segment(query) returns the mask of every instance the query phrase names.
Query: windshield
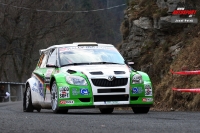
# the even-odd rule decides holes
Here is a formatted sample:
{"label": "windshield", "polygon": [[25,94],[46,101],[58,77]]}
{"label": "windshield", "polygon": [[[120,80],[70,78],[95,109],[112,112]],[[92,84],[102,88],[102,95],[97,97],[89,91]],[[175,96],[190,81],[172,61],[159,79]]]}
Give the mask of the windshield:
{"label": "windshield", "polygon": [[124,60],[120,53],[118,51],[115,47],[107,46],[108,47],[90,46],[82,46],[78,47],[65,47],[59,48],[59,55],[61,63],[61,66],[72,64],[93,64],[124,64]]}

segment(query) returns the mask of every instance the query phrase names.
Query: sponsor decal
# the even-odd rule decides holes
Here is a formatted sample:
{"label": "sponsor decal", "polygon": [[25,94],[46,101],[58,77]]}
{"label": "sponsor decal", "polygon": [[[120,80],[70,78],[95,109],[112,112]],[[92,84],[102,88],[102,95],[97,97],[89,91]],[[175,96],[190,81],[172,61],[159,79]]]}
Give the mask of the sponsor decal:
{"label": "sponsor decal", "polygon": [[66,100],[66,104],[74,104],[74,100]]}
{"label": "sponsor decal", "polygon": [[142,98],[142,101],[145,102],[153,102],[153,98]]}
{"label": "sponsor decal", "polygon": [[78,95],[79,94],[79,90],[75,88],[73,88],[72,91],[72,95]]}
{"label": "sponsor decal", "polygon": [[145,85],[145,96],[152,96],[152,89],[150,85],[146,84]]}
{"label": "sponsor decal", "polygon": [[70,98],[69,89],[68,87],[59,87],[59,94],[60,98]]}
{"label": "sponsor decal", "polygon": [[66,104],[66,101],[62,100],[61,102],[60,100],[60,104]]}
{"label": "sponsor decal", "polygon": [[118,50],[113,47],[108,47],[94,46],[76,46],[74,47],[67,47],[59,48],[59,52],[61,53],[67,51],[69,51],[75,49],[80,49],[78,50],[84,49],[82,50],[87,49],[102,49],[113,50],[117,51]]}
{"label": "sponsor decal", "polygon": [[119,101],[104,101],[104,104],[108,104],[106,105],[111,104],[119,104]]}
{"label": "sponsor decal", "polygon": [[39,80],[38,82],[37,80],[38,84],[35,82],[32,87],[32,91],[37,92],[35,93],[39,93],[39,95],[43,97],[43,87],[41,90],[40,85],[41,84]]}
{"label": "sponsor decal", "polygon": [[32,88],[32,92],[33,91],[37,93],[39,93],[39,91],[34,85]]}
{"label": "sponsor decal", "polygon": [[132,94],[141,94],[143,91],[142,87],[136,87],[132,88]]}
{"label": "sponsor decal", "polygon": [[43,85],[39,80],[38,82],[39,94],[42,96],[44,96],[43,91]]}
{"label": "sponsor decal", "polygon": [[37,86],[37,85],[36,81],[33,85],[33,86]]}
{"label": "sponsor decal", "polygon": [[74,104],[74,100],[62,100],[61,99],[60,104]]}
{"label": "sponsor decal", "polygon": [[89,93],[88,89],[84,88],[80,89],[80,94],[83,95],[89,95]]}
{"label": "sponsor decal", "polygon": [[43,83],[44,85],[43,77],[41,77],[41,76],[37,74],[33,74],[34,79],[35,77],[36,82],[32,85],[36,86],[34,87],[36,92],[40,94],[40,96],[44,97],[45,99],[46,89],[47,89],[51,90],[48,88],[47,87],[44,91],[44,88]]}

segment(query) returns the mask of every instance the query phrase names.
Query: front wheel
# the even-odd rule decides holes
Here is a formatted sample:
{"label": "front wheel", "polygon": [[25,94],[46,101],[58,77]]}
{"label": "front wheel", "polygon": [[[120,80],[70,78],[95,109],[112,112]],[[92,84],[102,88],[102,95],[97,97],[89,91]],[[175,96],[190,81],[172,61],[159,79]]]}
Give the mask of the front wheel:
{"label": "front wheel", "polygon": [[99,108],[100,112],[103,114],[111,114],[113,112],[114,108]]}
{"label": "front wheel", "polygon": [[58,93],[58,89],[55,81],[54,81],[51,87],[51,103],[52,109],[54,113],[68,113],[68,109],[59,109],[58,104],[58,97],[59,97]]}
{"label": "front wheel", "polygon": [[136,114],[147,114],[149,111],[150,107],[132,107],[133,112]]}
{"label": "front wheel", "polygon": [[54,113],[58,113],[58,109],[59,111],[58,106],[58,94],[56,82],[54,81],[51,87],[51,103],[52,109]]}
{"label": "front wheel", "polygon": [[24,112],[33,112],[34,109],[32,103],[31,93],[31,89],[29,85],[26,87],[26,90],[24,94],[24,98],[23,102],[25,102],[23,104]]}

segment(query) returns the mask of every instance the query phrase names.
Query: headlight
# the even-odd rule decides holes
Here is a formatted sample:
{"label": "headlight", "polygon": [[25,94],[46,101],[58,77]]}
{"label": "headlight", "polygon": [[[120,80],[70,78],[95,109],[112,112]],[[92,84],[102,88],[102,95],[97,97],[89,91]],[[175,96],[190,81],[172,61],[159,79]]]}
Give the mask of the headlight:
{"label": "headlight", "polygon": [[132,84],[136,84],[143,83],[142,76],[139,74],[135,74],[132,79]]}
{"label": "headlight", "polygon": [[69,84],[78,85],[82,85],[87,86],[87,83],[85,79],[79,76],[68,76],[67,75],[66,80]]}

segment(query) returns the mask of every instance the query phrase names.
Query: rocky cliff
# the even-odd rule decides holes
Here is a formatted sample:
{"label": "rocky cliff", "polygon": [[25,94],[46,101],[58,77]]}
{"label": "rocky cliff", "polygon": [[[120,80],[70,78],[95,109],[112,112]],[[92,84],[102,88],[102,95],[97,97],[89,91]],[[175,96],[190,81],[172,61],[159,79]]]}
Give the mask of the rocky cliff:
{"label": "rocky cliff", "polygon": [[[177,6],[178,2],[186,2],[187,5],[190,5],[196,8],[199,8],[198,1],[188,0],[184,1],[178,0],[133,0],[128,3],[129,5],[124,13],[124,20],[122,24],[120,29],[123,36],[123,41],[118,47],[118,48],[125,58],[134,62],[133,68],[143,71],[149,74],[154,86],[155,100],[154,109],[161,110],[170,110],[172,107],[177,110],[200,110],[200,95],[193,93],[181,93],[181,92],[173,94],[172,87],[187,88],[200,88],[199,75],[191,76],[172,76],[169,69],[173,69],[174,71],[191,70],[196,70],[200,69],[200,63],[198,51],[200,50],[200,45],[198,45],[199,40],[200,28],[200,24],[179,24],[171,23],[172,12],[174,11]],[[197,13],[195,17],[199,19],[199,14]]]}

